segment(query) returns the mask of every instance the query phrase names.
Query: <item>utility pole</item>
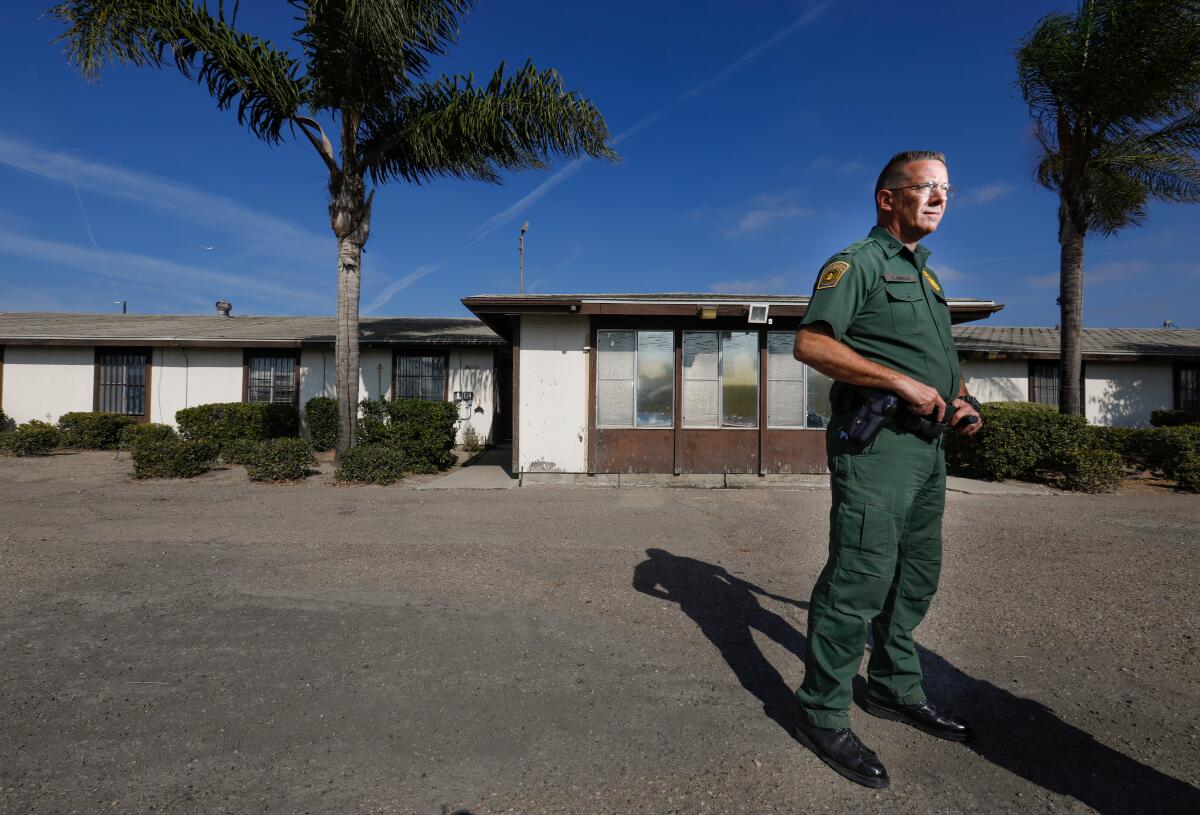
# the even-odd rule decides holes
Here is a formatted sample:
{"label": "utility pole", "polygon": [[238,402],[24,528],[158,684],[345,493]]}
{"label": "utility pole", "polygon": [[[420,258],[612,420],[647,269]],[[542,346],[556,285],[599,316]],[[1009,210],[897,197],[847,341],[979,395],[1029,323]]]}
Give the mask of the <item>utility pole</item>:
{"label": "utility pole", "polygon": [[520,278],[520,286],[519,290],[522,295],[525,291],[524,278],[524,237],[529,227],[529,222],[525,221],[520,228],[519,241],[519,256]]}
{"label": "utility pole", "polygon": [[122,314],[127,314],[127,300],[119,300],[114,302],[114,304],[120,304],[122,307]]}

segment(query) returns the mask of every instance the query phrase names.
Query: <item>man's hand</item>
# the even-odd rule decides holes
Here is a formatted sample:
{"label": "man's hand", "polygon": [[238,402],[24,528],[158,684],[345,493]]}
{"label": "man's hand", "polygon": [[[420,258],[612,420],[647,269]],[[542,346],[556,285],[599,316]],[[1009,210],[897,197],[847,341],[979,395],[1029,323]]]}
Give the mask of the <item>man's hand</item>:
{"label": "man's hand", "polygon": [[908,377],[902,377],[891,382],[891,388],[901,399],[905,401],[910,412],[922,417],[928,417],[937,422],[942,422],[946,412],[946,404],[936,389]]}
{"label": "man's hand", "polygon": [[[961,435],[970,436],[975,434],[982,428],[983,420],[979,413],[968,403],[959,399],[954,399],[950,404],[955,410],[951,423],[952,427]],[[976,421],[969,423],[963,421],[969,416],[976,416]]]}

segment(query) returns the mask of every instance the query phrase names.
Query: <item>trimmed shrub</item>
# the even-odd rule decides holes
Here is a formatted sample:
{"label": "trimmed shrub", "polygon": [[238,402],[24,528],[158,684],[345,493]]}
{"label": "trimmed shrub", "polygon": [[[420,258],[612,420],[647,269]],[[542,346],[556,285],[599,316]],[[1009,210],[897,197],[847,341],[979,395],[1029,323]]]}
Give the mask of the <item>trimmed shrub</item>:
{"label": "trimmed shrub", "polygon": [[311,437],[313,448],[318,451],[325,451],[334,449],[337,443],[338,429],[337,400],[331,397],[320,396],[310,399],[305,406],[305,421]]}
{"label": "trimmed shrub", "polygon": [[984,404],[981,413],[984,424],[979,432],[970,437],[948,434],[946,438],[947,465],[955,472],[1000,481],[1010,478],[1033,480],[1041,478],[1044,471],[1053,471],[1059,468],[1064,451],[1088,447],[1089,436],[1086,421],[1082,416],[1063,416],[1055,406],[1030,403],[1001,402]]}
{"label": "trimmed shrub", "polygon": [[226,463],[246,466],[258,456],[265,440],[237,439],[227,443],[220,449],[220,457]]}
{"label": "trimmed shrub", "polygon": [[1175,467],[1177,485],[1184,490],[1200,493],[1200,453],[1193,452]]}
{"label": "trimmed shrub", "polygon": [[0,445],[11,454],[18,456],[40,456],[47,455],[60,445],[61,432],[53,425],[35,419],[19,426],[13,431],[0,436]]}
{"label": "trimmed shrub", "polygon": [[361,416],[356,433],[357,444],[385,444],[401,452],[409,470],[413,472],[435,472],[452,464],[454,460],[453,452],[456,436],[457,410],[453,403],[412,399],[400,399],[391,401],[374,401],[364,400],[361,404]]}
{"label": "trimmed shrub", "polygon": [[222,449],[230,442],[240,439],[260,440],[279,437],[293,437],[298,435],[299,421],[298,411],[293,405],[274,403],[215,403],[182,409],[175,414],[181,436],[190,441],[210,440]]}
{"label": "trimmed shrub", "polygon": [[1200,425],[1200,411],[1194,410],[1156,410],[1151,412],[1150,424],[1155,427],[1166,427],[1184,425]]}
{"label": "trimmed shrub", "polygon": [[62,434],[62,446],[85,449],[115,449],[119,447],[123,430],[137,423],[134,417],[120,414],[103,412],[69,412],[61,416],[58,421],[58,427]]}
{"label": "trimmed shrub", "polygon": [[1138,430],[1134,428],[1101,426],[1087,426],[1087,432],[1089,447],[1095,450],[1102,450],[1115,453],[1132,464],[1132,455],[1135,448],[1135,441]]}
{"label": "trimmed shrub", "polygon": [[1200,455],[1200,425],[1186,425],[1153,428],[1139,431],[1140,440],[1139,453],[1147,468],[1162,473],[1166,478],[1177,479],[1177,471],[1191,455]]}
{"label": "trimmed shrub", "polygon": [[306,440],[295,438],[277,438],[255,443],[257,447],[256,453],[244,462],[250,479],[256,481],[287,481],[302,480],[307,476],[309,467],[316,463],[312,453],[312,448]]}
{"label": "trimmed shrub", "polygon": [[1060,465],[1063,476],[1063,485],[1066,489],[1091,493],[1112,493],[1124,478],[1124,460],[1121,455],[1109,450],[1080,448],[1069,450],[1062,454]]}
{"label": "trimmed shrub", "polygon": [[213,443],[205,441],[192,441],[181,439],[165,439],[161,440],[146,440],[130,449],[134,465],[133,474],[134,478],[173,477],[187,478],[197,476],[209,470],[217,455],[217,448]]}
{"label": "trimmed shrub", "polygon": [[363,444],[347,450],[338,457],[335,478],[339,481],[388,485],[403,478],[406,467],[406,460],[400,451],[388,445],[380,444]]}
{"label": "trimmed shrub", "polygon": [[121,432],[119,446],[122,449],[130,450],[137,445],[149,441],[159,441],[176,439],[177,435],[174,429],[169,425],[152,423],[134,424],[125,427]]}

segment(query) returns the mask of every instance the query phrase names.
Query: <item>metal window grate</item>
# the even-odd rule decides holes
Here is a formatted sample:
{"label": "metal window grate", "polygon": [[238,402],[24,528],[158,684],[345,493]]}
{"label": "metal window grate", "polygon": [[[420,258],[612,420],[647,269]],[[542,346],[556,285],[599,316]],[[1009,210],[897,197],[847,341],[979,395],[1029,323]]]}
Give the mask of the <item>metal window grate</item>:
{"label": "metal window grate", "polygon": [[98,411],[137,416],[144,416],[146,412],[146,371],[147,357],[145,353],[107,352],[101,354],[99,362]]}
{"label": "metal window grate", "polygon": [[247,387],[247,402],[268,402],[292,404],[296,402],[296,391],[295,357],[288,355],[255,354],[250,356],[248,360]]}
{"label": "metal window grate", "polygon": [[1056,361],[1051,363],[1034,363],[1032,375],[1033,385],[1033,402],[1041,404],[1058,405],[1059,401],[1059,365]]}
{"label": "metal window grate", "polygon": [[395,398],[420,399],[430,401],[444,401],[446,381],[446,357],[439,355],[422,356],[412,355],[397,355],[395,362]]}
{"label": "metal window grate", "polygon": [[1181,366],[1178,370],[1177,408],[1181,410],[1200,410],[1200,366]]}

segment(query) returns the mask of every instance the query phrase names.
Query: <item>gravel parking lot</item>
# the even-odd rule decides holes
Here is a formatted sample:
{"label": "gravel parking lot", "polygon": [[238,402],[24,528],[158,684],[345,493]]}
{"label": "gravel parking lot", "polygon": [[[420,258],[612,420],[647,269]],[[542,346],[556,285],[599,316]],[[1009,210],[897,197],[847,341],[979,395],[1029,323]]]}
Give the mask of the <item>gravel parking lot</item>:
{"label": "gravel parking lot", "polygon": [[0,460],[0,812],[83,812],[744,813],[795,812],[1200,812],[1200,496],[1158,492],[1112,496],[949,496],[942,588],[919,634],[930,695],[970,720],[981,736],[970,747],[942,742],[854,709],[854,726],[889,767],[891,789],[867,791],[836,776],[788,735],[791,692],[803,676],[807,595],[824,559],[828,491],[533,488],[491,492],[248,483],[239,471],[218,471],[192,481],[131,482],[127,463],[102,452]]}

